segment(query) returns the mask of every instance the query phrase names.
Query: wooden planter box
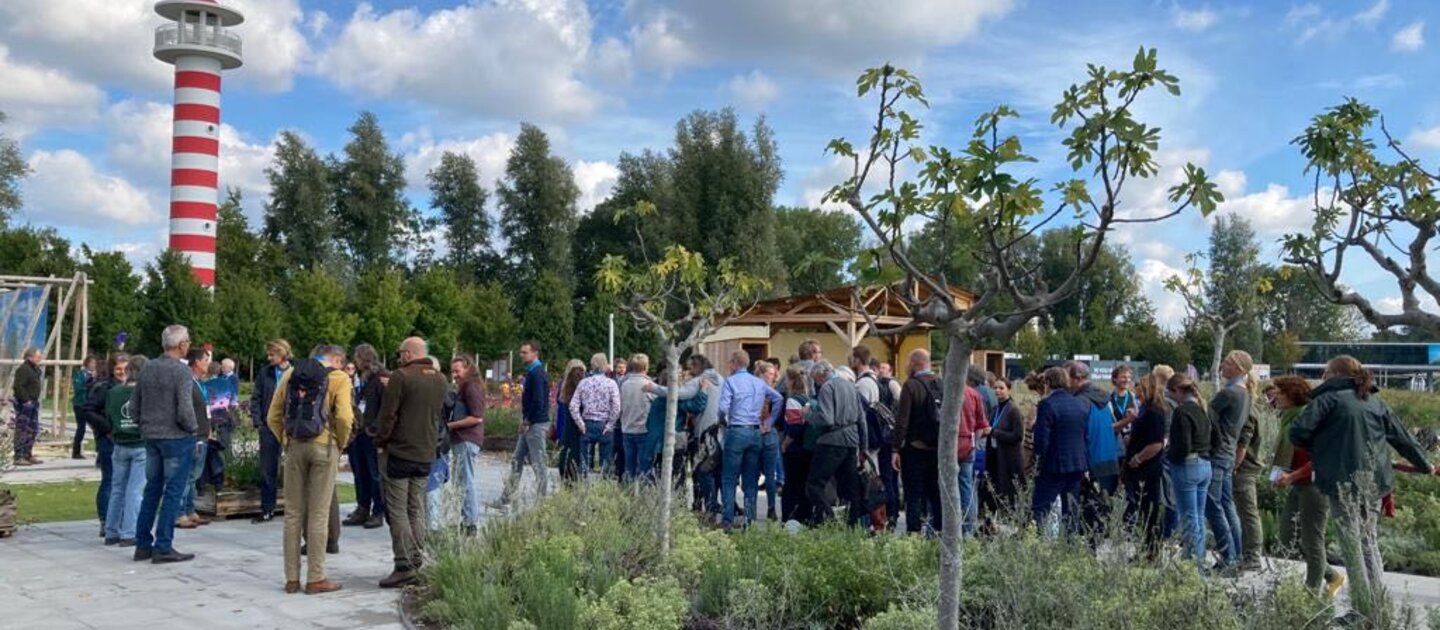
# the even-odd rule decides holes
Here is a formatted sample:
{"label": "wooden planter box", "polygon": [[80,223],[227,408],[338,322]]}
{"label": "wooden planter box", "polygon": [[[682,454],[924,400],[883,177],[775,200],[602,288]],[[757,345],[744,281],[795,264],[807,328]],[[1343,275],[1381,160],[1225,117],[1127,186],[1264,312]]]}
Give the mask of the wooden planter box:
{"label": "wooden planter box", "polygon": [[[260,491],[256,490],[226,490],[218,493],[205,493],[196,497],[196,508],[197,512],[219,518],[234,518],[259,515],[261,511]],[[282,514],[284,507],[284,498],[277,495],[275,514]]]}

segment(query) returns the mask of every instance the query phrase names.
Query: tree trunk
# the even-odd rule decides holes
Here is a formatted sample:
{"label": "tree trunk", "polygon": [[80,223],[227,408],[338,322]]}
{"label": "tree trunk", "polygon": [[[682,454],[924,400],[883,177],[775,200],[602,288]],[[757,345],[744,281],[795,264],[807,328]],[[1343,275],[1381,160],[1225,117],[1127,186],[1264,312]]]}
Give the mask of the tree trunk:
{"label": "tree trunk", "polygon": [[941,534],[941,557],[938,606],[938,627],[942,630],[957,630],[959,626],[959,601],[963,572],[961,534],[963,523],[958,481],[959,465],[957,453],[959,428],[972,347],[968,339],[951,331],[949,335],[949,346],[944,363],[943,384],[944,395],[940,415],[939,450],[938,456],[943,526]]}
{"label": "tree trunk", "polygon": [[1213,327],[1214,339],[1214,346],[1210,371],[1212,385],[1217,392],[1221,385],[1222,377],[1221,379],[1220,369],[1224,352],[1224,346],[1229,328],[1222,324]]}
{"label": "tree trunk", "polygon": [[661,468],[659,483],[661,487],[662,507],[659,526],[662,549],[662,556],[668,559],[671,545],[671,519],[674,497],[674,486],[673,482],[675,442],[675,421],[678,414],[678,392],[680,385],[680,348],[669,344],[666,349],[666,365],[668,373],[666,392],[666,408]]}

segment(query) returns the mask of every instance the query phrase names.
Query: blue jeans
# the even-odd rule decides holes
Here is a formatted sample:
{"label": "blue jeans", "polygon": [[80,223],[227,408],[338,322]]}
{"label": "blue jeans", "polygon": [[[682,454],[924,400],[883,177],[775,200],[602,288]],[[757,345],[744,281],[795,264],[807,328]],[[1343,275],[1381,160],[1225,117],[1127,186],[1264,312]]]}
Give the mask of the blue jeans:
{"label": "blue jeans", "polygon": [[[587,475],[598,468],[603,475],[608,475],[612,467],[614,431],[604,431],[605,423],[601,421],[585,420],[586,432],[581,438],[582,472]],[[599,460],[598,465],[594,459],[597,445],[599,453]]]}
{"label": "blue jeans", "polygon": [[202,440],[195,442],[191,465],[185,490],[181,503],[181,515],[196,514],[195,501],[198,483],[203,472],[204,463],[208,455],[208,443]]}
{"label": "blue jeans", "polygon": [[1212,467],[1209,460],[1197,458],[1189,460],[1182,464],[1171,464],[1170,469],[1174,486],[1175,506],[1179,522],[1178,530],[1185,550],[1185,555],[1194,559],[1200,565],[1205,557],[1205,531],[1204,512],[1212,476]]}
{"label": "blue jeans", "polygon": [[134,539],[136,535],[136,526],[138,513],[146,483],[147,467],[147,453],[144,445],[127,446],[115,445],[112,456],[112,473],[105,525],[106,538]]}
{"label": "blue jeans", "polygon": [[1240,556],[1242,530],[1233,497],[1233,485],[1234,473],[1233,460],[1223,459],[1211,459],[1212,473],[1205,506],[1205,512],[1221,563],[1226,566],[1238,563]]}
{"label": "blue jeans", "polygon": [[[101,477],[96,496],[97,516],[103,524],[107,517],[113,477],[113,461],[114,443],[108,436],[96,435],[97,453],[96,465],[101,470]],[[82,421],[79,426],[85,426]]]}
{"label": "blue jeans", "polygon": [[462,524],[466,526],[473,526],[477,524],[481,509],[476,466],[481,449],[479,445],[461,440],[452,442],[451,450],[455,465],[457,482],[463,490],[462,517]]}
{"label": "blue jeans", "polygon": [[1078,532],[1081,524],[1080,513],[1080,487],[1084,476],[1083,472],[1052,474],[1042,473],[1036,478],[1032,502],[1032,513],[1037,525],[1043,528],[1053,504],[1058,497],[1061,501],[1063,518],[1066,531],[1072,534]]}
{"label": "blue jeans", "polygon": [[649,477],[654,462],[648,455],[649,451],[645,448],[648,437],[648,433],[622,433],[624,461],[624,477],[628,482],[644,477]]}
{"label": "blue jeans", "polygon": [[723,448],[721,495],[723,506],[722,525],[729,526],[734,524],[737,480],[743,487],[746,514],[749,521],[755,521],[762,450],[762,442],[758,425],[730,426],[726,432]]}
{"label": "blue jeans", "polygon": [[781,464],[780,447],[780,438],[778,430],[772,430],[762,436],[761,466],[764,471],[766,481],[765,485],[767,496],[767,506],[770,513],[776,513],[776,504],[779,492],[779,487],[784,481],[783,468]]}
{"label": "blue jeans", "polygon": [[379,466],[378,454],[373,437],[361,430],[348,448],[349,460],[354,478],[358,509],[363,509],[372,515],[385,516],[385,506]]}
{"label": "blue jeans", "polygon": [[261,511],[268,513],[275,512],[278,486],[281,449],[279,441],[271,430],[265,425],[258,426],[259,440],[259,456],[261,479]]}
{"label": "blue jeans", "polygon": [[174,523],[181,514],[181,503],[186,485],[189,481],[195,450],[196,441],[192,436],[183,438],[152,440],[146,440],[146,482],[137,522],[137,549],[166,553],[173,552]]}
{"label": "blue jeans", "polygon": [[977,518],[977,504],[974,469],[974,460],[960,461],[958,478],[959,486],[959,496],[962,512],[962,533],[967,536],[975,533]]}

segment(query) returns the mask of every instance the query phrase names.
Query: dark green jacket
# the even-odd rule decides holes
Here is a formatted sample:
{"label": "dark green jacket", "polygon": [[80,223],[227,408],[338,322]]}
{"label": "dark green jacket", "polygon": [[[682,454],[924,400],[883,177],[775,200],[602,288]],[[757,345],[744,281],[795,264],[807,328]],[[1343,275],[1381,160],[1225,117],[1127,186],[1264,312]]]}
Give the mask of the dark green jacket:
{"label": "dark green jacket", "polygon": [[116,445],[123,446],[138,446],[144,444],[140,428],[131,412],[130,400],[134,389],[133,384],[128,383],[112,387],[105,395],[105,415],[112,430],[111,436]]}
{"label": "dark green jacket", "polygon": [[1372,473],[1376,492],[1375,499],[1388,493],[1393,489],[1394,475],[1389,448],[1392,447],[1419,469],[1428,473],[1433,470],[1421,446],[1402,426],[1393,411],[1373,394],[1362,400],[1357,394],[1355,380],[1350,378],[1331,378],[1314,390],[1312,400],[1289,429],[1289,437],[1295,446],[1307,449],[1311,455],[1317,488],[1332,496],[1341,485],[1357,483],[1363,473]]}
{"label": "dark green jacket", "polygon": [[42,377],[40,368],[25,360],[16,371],[14,377],[12,391],[15,400],[21,402],[37,402],[42,394]]}

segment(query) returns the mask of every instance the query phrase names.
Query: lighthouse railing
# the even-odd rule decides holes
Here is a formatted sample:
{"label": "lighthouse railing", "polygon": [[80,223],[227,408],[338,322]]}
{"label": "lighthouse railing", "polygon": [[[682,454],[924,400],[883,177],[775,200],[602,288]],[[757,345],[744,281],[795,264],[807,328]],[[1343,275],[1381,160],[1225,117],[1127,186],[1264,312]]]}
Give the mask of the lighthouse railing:
{"label": "lighthouse railing", "polygon": [[240,37],[227,29],[195,24],[164,24],[155,30],[155,45],[156,49],[180,46],[202,46],[221,50],[238,57],[242,54],[242,42]]}

